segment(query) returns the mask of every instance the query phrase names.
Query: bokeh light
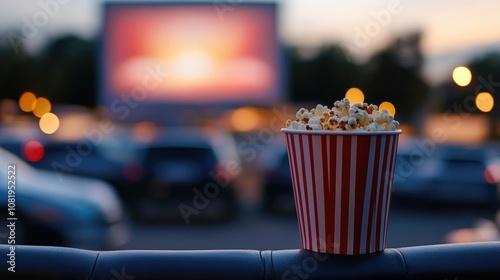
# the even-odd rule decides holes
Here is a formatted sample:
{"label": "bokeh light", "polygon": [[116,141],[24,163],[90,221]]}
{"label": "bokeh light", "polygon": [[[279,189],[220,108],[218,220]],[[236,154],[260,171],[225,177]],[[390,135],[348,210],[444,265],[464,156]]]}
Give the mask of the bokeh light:
{"label": "bokeh light", "polygon": [[36,105],[36,95],[30,92],[24,92],[19,99],[19,106],[22,111],[27,112],[32,112]]}
{"label": "bokeh light", "polygon": [[478,109],[483,112],[490,112],[492,109],[494,105],[494,99],[492,95],[490,93],[486,92],[480,92],[476,97],[475,102]]}
{"label": "bokeh light", "polygon": [[364,95],[362,91],[359,88],[353,87],[349,89],[348,90],[345,95],[345,97],[349,100],[351,104],[362,103],[364,102]]}
{"label": "bokeh light", "polygon": [[55,114],[51,113],[46,113],[40,118],[39,122],[39,126],[42,132],[46,134],[52,134],[58,130],[60,123],[59,119]]}
{"label": "bokeh light", "polygon": [[249,131],[255,129],[259,126],[260,122],[260,116],[258,110],[251,108],[247,107],[243,107],[235,110],[231,115],[230,120],[232,126],[235,130],[244,132]]}
{"label": "bokeh light", "polygon": [[470,84],[470,83],[472,79],[472,74],[470,70],[467,67],[463,66],[459,66],[454,69],[452,75],[453,81],[458,85],[464,87]]}
{"label": "bokeh light", "polygon": [[33,110],[33,114],[38,117],[40,118],[45,114],[50,112],[51,110],[51,104],[49,100],[45,98],[41,97],[36,99],[36,104],[34,109]]}
{"label": "bokeh light", "polygon": [[145,122],[140,122],[134,125],[132,131],[134,139],[138,141],[138,142],[147,143],[152,141],[156,138],[158,133],[158,129],[156,125],[152,122],[144,121]]}
{"label": "bokeh light", "polygon": [[98,124],[94,118],[90,113],[79,111],[74,111],[70,112],[66,112],[57,115],[60,121],[60,125],[57,133],[53,135],[53,138],[58,141],[67,142],[80,141],[86,136],[81,132],[86,131],[90,131],[94,128],[98,126]]}
{"label": "bokeh light", "polygon": [[[450,113],[449,118],[443,118],[442,113],[429,114],[423,121],[422,131],[422,135],[430,139],[435,139],[441,143],[454,144],[460,144],[473,145],[483,143],[487,140],[491,133],[491,122],[489,118],[486,114],[470,114],[466,117],[459,112],[454,113]],[[458,127],[451,125],[448,120],[452,118],[461,120]]]}
{"label": "bokeh light", "polygon": [[386,110],[393,116],[395,116],[396,111],[395,107],[392,103],[385,101],[386,102],[382,102],[379,107],[379,111]]}
{"label": "bokeh light", "polygon": [[44,148],[42,144],[38,141],[34,140],[31,140],[26,143],[23,148],[23,156],[28,160],[32,162],[36,162],[42,159],[42,158],[44,154]]}
{"label": "bokeh light", "polygon": [[490,164],[489,164],[484,172],[485,178],[488,183],[498,183],[500,180],[500,164],[498,163],[492,163]]}
{"label": "bokeh light", "polygon": [[144,168],[141,162],[137,160],[130,160],[124,165],[123,170],[123,177],[129,181],[135,182],[138,181],[143,177],[144,173]]}

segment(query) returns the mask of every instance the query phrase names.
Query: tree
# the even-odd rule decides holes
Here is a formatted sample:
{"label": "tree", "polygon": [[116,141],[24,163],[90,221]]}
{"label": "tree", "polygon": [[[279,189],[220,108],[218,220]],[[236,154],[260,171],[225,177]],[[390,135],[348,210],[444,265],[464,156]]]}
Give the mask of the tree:
{"label": "tree", "polygon": [[292,49],[290,56],[290,79],[289,90],[292,101],[320,103],[326,105],[332,106],[334,101],[343,98],[347,90],[351,87],[359,87],[360,83],[360,67],[356,64],[349,63],[344,56],[340,47],[334,45],[330,46],[325,46],[319,49],[315,55],[309,58],[301,57],[299,49]]}
{"label": "tree", "polygon": [[16,50],[8,43],[4,42],[0,44],[0,99],[12,99],[17,100],[22,93],[26,91],[39,91],[39,82],[41,79],[38,75],[38,67],[36,59],[26,52],[23,45],[19,45]]}
{"label": "tree", "polygon": [[423,57],[419,46],[421,37],[421,33],[413,33],[397,39],[387,48],[374,55],[365,66],[366,71],[365,86],[365,94],[366,98],[370,103],[379,104],[384,101],[388,101],[394,104],[397,110],[398,120],[405,122],[414,122],[414,117],[419,108],[423,107],[428,97],[429,87],[422,77],[421,73],[421,69],[423,62]]}
{"label": "tree", "polygon": [[87,41],[72,35],[67,35],[58,38],[48,44],[40,56],[40,60],[44,70],[43,76],[45,77],[43,88],[43,93],[56,103],[77,104],[92,107],[96,105],[97,91],[97,65],[96,48],[95,43],[91,41]]}

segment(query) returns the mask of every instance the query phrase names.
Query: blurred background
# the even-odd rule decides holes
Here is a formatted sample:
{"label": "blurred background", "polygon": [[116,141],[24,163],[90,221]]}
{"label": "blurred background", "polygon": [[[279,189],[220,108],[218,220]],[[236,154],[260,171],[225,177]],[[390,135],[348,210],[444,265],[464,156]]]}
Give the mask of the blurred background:
{"label": "blurred background", "polygon": [[[496,20],[500,2],[377,0],[365,4],[326,0],[249,1],[223,0],[187,2],[155,1],[85,1],[41,0],[28,3],[10,0],[0,0],[0,160],[5,178],[8,164],[17,164],[16,209],[16,240],[18,244],[38,244],[100,249],[220,249],[228,248],[273,249],[298,248],[300,244],[286,151],[280,129],[301,107],[312,108],[318,103],[329,106],[345,96],[353,102],[370,102],[390,111],[401,124],[402,133],[396,167],[387,245],[391,247],[499,239],[500,163],[500,111],[496,102],[500,89],[500,21]],[[7,220],[7,188],[0,191],[0,219]],[[6,242],[9,233],[0,231],[0,241]]]}

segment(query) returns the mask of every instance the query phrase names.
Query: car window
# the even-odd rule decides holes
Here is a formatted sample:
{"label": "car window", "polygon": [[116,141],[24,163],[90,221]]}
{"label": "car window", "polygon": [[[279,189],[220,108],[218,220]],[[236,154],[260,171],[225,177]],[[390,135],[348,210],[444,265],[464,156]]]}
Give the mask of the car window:
{"label": "car window", "polygon": [[486,170],[486,166],[480,161],[473,159],[466,159],[450,158],[445,160],[444,159],[446,176],[452,179],[456,180],[473,181],[477,182],[482,183],[486,182],[485,175]]}
{"label": "car window", "polygon": [[188,161],[205,168],[212,168],[218,163],[212,150],[207,148],[179,147],[156,147],[148,149],[145,159],[145,164],[150,166],[155,165],[159,163],[168,161],[173,163],[178,162],[184,162]]}

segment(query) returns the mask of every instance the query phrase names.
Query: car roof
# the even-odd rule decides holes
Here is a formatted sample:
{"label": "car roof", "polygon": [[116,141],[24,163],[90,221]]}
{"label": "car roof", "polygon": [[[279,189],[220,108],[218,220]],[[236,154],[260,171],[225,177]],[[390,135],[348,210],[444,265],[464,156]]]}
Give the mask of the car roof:
{"label": "car roof", "polygon": [[193,128],[176,128],[164,127],[159,129],[158,133],[155,139],[148,144],[148,146],[210,146],[210,133],[216,133],[214,132],[210,132],[203,129]]}
{"label": "car roof", "polygon": [[461,145],[454,144],[450,145],[441,145],[437,151],[438,152],[438,156],[444,159],[451,160],[457,160],[461,159],[466,160],[489,160],[498,159],[498,153],[493,149],[489,147],[483,145],[479,146]]}
{"label": "car roof", "polygon": [[182,147],[203,148],[211,149],[219,160],[235,160],[239,162],[239,158],[234,140],[230,133],[224,130],[209,128],[187,127],[163,127],[158,130],[157,137],[151,142],[143,144],[139,144],[144,149],[167,147],[182,148]]}

